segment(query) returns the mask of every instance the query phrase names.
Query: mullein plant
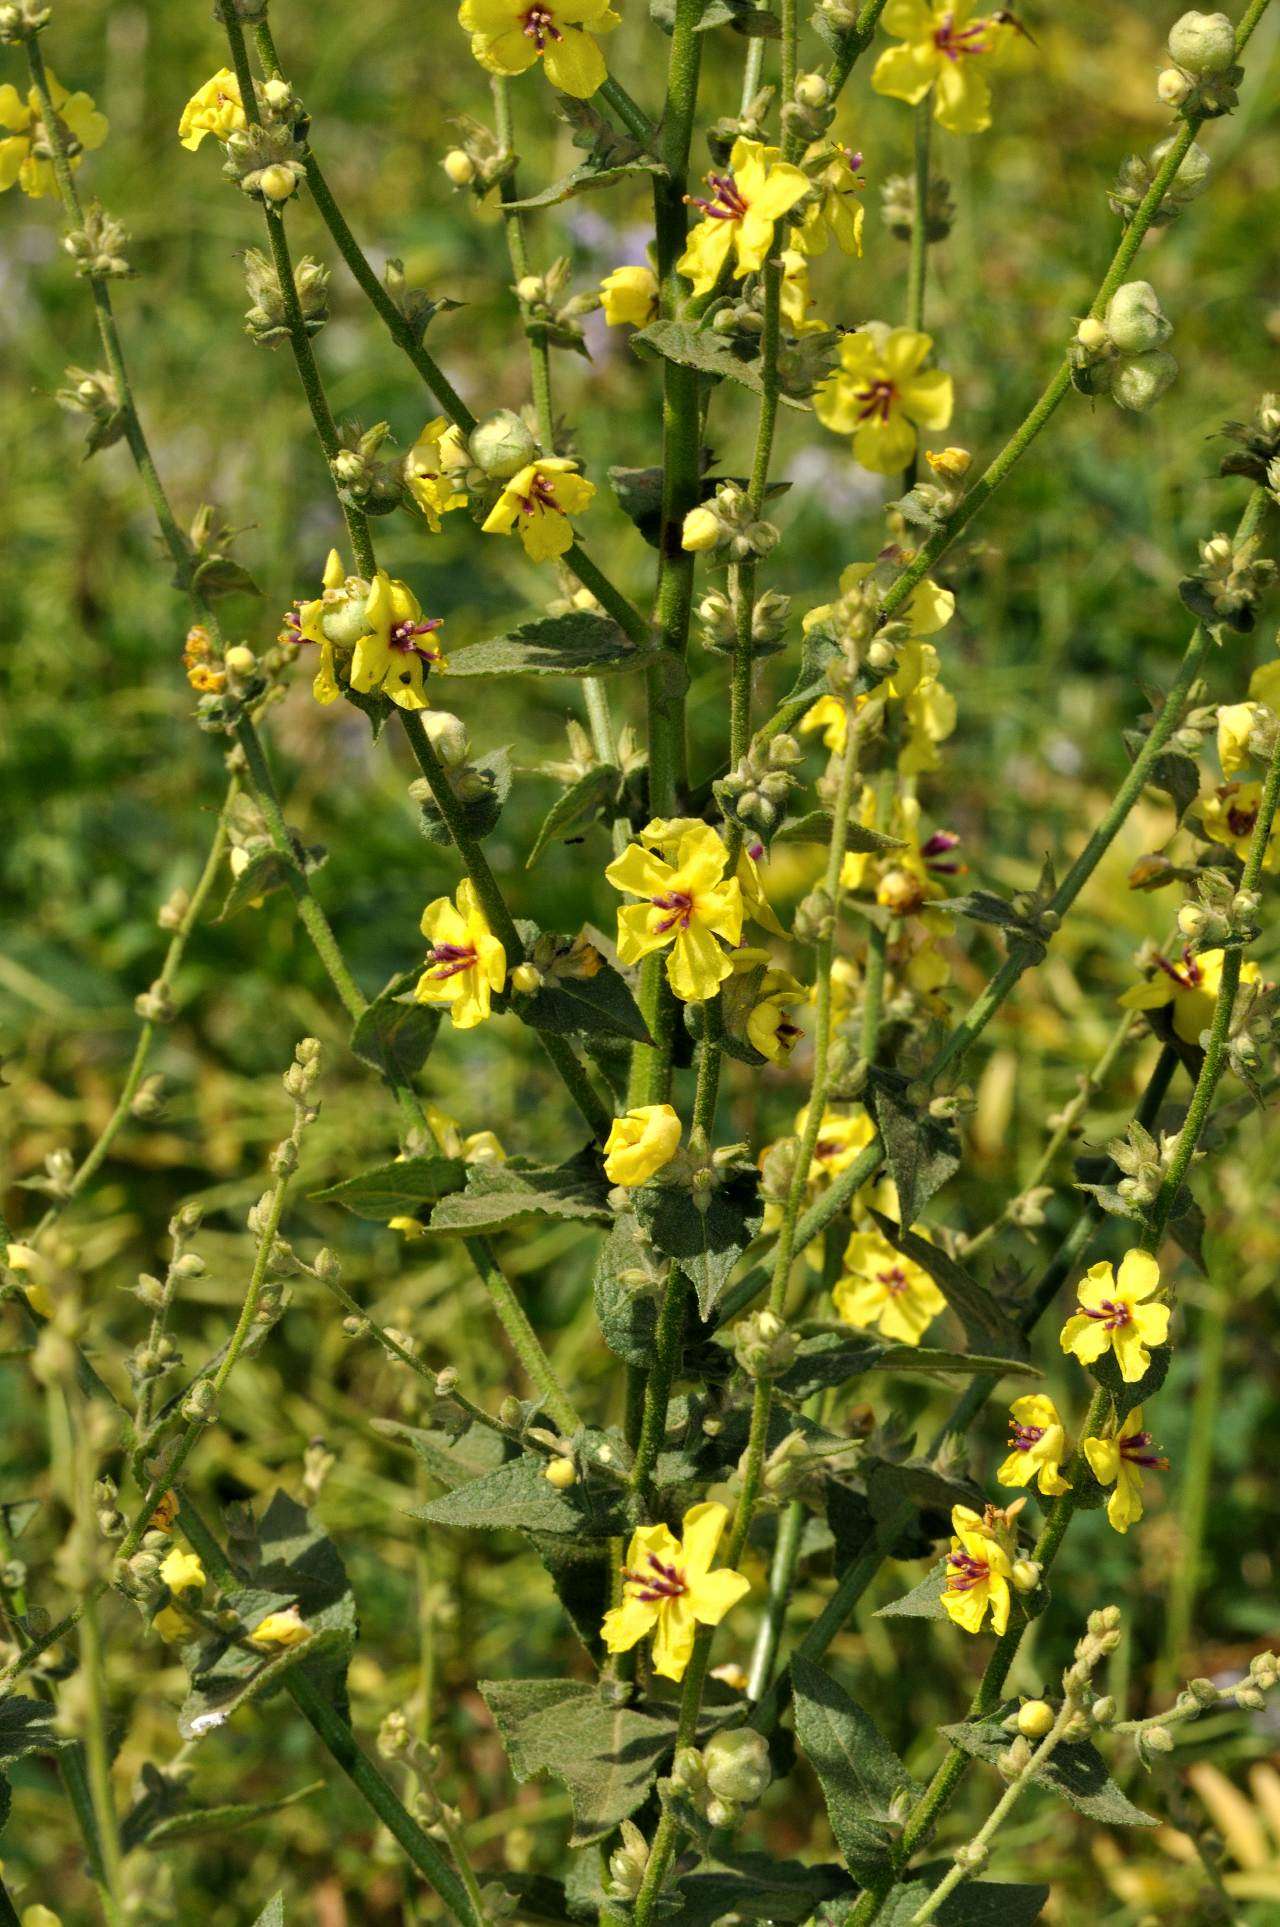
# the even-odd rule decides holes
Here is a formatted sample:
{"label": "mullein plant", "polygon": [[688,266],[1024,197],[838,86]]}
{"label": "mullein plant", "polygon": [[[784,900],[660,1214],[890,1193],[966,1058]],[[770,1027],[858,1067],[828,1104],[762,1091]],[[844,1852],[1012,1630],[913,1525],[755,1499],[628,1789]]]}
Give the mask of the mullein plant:
{"label": "mullein plant", "polygon": [[[977,857],[946,824],[940,777],[963,720],[948,686],[949,627],[965,598],[952,547],[1076,393],[1144,413],[1174,381],[1173,326],[1137,252],[1207,187],[1206,125],[1234,111],[1265,1],[1174,21],[1156,86],[1169,132],[1120,170],[1115,254],[1039,399],[984,468],[963,444],[966,398],[927,319],[929,250],[951,223],[933,132],[979,143],[1007,86],[1037,86],[1033,43],[1013,11],[910,0],[819,0],[812,16],[682,0],[624,14],[601,0],[465,0],[432,26],[493,102],[439,158],[452,191],[499,207],[532,404],[477,418],[426,341],[438,302],[390,263],[380,279],[329,188],[298,74],[283,67],[263,0],[218,0],[207,73],[174,108],[175,141],[241,195],[251,340],[288,348],[333,493],[333,539],[274,626],[229,637],[220,602],[248,581],[213,510],[182,526],[150,454],[115,316],[113,284],[131,272],[126,231],[85,194],[105,118],[46,65],[51,8],[13,0],[0,13],[15,78],[0,86],[0,186],[60,204],[67,254],[91,290],[104,367],[70,369],[58,403],[84,416],[90,449],[127,443],[190,612],[180,650],[197,725],[226,744],[230,782],[200,885],[160,914],[171,940],[117,1108],[86,1155],[49,1157],[43,1210],[6,1242],[3,1289],[32,1338],[31,1367],[74,1422],[73,1529],[55,1572],[5,1565],[4,1729],[57,1760],[108,1920],[145,1904],[150,1808],[121,1812],[103,1691],[104,1640],[178,1651],[191,1683],[177,1726],[191,1745],[280,1687],[452,1917],[476,1927],[510,1918],[649,1922],[748,1915],[785,1919],[925,1921],[987,1868],[994,1831],[1032,1780],[1052,1798],[1087,1784],[1098,1824],[1143,1824],[1094,1744],[1123,1730],[1148,1762],[1223,1693],[1195,1680],[1165,1717],[1119,1723],[1091,1676],[1119,1639],[1114,1608],[1095,1606],[1057,1702],[1011,1700],[1006,1684],[1049,1601],[1048,1578],[1077,1513],[1100,1507],[1120,1535],[1141,1525],[1144,1481],[1167,1468],[1150,1430],[1179,1326],[1177,1228],[1223,1076],[1262,1092],[1272,1057],[1273,989],[1248,958],[1279,847],[1280,663],[1241,675],[1234,639],[1255,627],[1273,574],[1269,509],[1280,491],[1280,401],[1233,425],[1223,472],[1249,484],[1234,533],[1209,532],[1180,590],[1194,627],[1121,787],[1069,866],[1012,897],[961,884]],[[93,1368],[72,1213],[124,1124],[160,1109],[147,1052],[173,1011],[173,976],[225,863],[237,904],[287,889],[352,1029],[353,1050],[394,1094],[401,1135],[366,1187],[404,1237],[458,1239],[528,1381],[493,1414],[346,1291],[339,1252],[297,1253],[280,1231],[317,1107],[318,1046],[305,1039],[284,1081],[295,1117],[247,1223],[256,1254],[239,1323],[215,1359],[192,1372],[167,1332],[173,1304],[201,1271],[199,1213],[178,1213],[166,1277],[138,1279],[143,1321],[123,1404]],[[563,1678],[482,1683],[516,1779],[550,1773],[571,1789],[576,1855],[563,1879],[473,1860],[438,1750],[393,1718],[369,1757],[342,1687],[357,1621],[338,1551],[292,1499],[224,1516],[190,1486],[227,1379],[306,1290],[345,1309],[347,1329],[420,1382],[441,1445],[480,1438],[492,1452],[418,1510],[422,1533],[525,1527],[563,1594],[582,1645]],[[1187,859],[1145,858],[1135,888],[1184,887],[1174,942],[1139,955],[1110,1062],[1149,1030],[1161,1044],[1148,1092],[1057,1253],[1019,1289],[971,1259],[1003,1224],[1038,1225],[1051,1187],[1029,1187],[985,1230],[951,1223],[945,1187],[965,1155],[965,1055],[1056,936],[1148,784],[1185,787]],[[402,934],[403,969],[371,999],[352,975],[270,771],[260,729],[282,688],[302,678],[326,712],[348,703],[408,742],[423,830],[452,853],[456,880]],[[471,746],[485,709],[442,706],[445,679],[555,675],[581,699],[560,799],[536,843],[569,835],[600,851],[595,928],[557,932],[517,915],[484,847],[507,800],[501,769]],[[926,1559],[926,1575],[890,1612],[949,1622],[981,1651],[981,1684],[921,1785],[823,1660],[886,1559]],[[766,583],[783,532],[770,516],[775,431],[781,402],[800,403],[843,463],[899,482],[882,534],[802,611]],[[528,1119],[451,1118],[423,1099],[418,1079],[442,1022],[467,1032],[501,1019],[532,1032],[581,1122],[581,1154],[549,1166]],[[575,293],[567,260],[536,270],[515,127],[556,112],[573,125],[586,157],[543,203],[652,183],[653,247]],[[643,488],[562,440],[552,378],[595,306],[640,353],[636,393],[662,408],[662,464]],[[504,1228],[543,1216],[596,1239],[595,1306],[616,1370],[585,1397],[563,1382],[503,1268]],[[314,345],[340,264],[401,351],[423,426],[409,450],[334,417]],[[512,537],[544,575],[547,606],[508,635],[451,655],[441,630],[435,541],[466,521],[473,560]],[[744,1817],[798,1755],[822,1784],[836,1851],[823,1859],[751,1855],[736,1838]],[[769,1063],[795,1084],[794,1131],[768,1144],[722,1140],[720,1094]],[[910,256],[905,314],[879,319],[863,206],[875,187]],[[915,1446],[879,1389],[920,1367],[963,1388],[938,1436]],[[715,781],[688,768],[685,701],[690,661],[721,684],[728,725]],[[985,1823],[941,1872],[931,1841],[968,1772],[985,1761],[1007,1782]],[[914,170],[860,150],[856,83],[899,103]],[[747,479],[711,475],[706,442],[745,396],[756,422]],[[788,931],[771,901],[770,854],[780,841],[810,846],[810,884]],[[657,545],[656,583],[637,599],[614,580],[620,511]],[[966,1008],[953,981],[973,921],[1002,933],[1004,960]],[[1001,1383],[1012,1379],[1007,1457],[967,1464],[964,1437]],[[704,74],[740,61],[747,31],[743,112],[699,132]],[[983,1879],[982,1920],[1031,1920],[1045,1890]],[[409,581],[379,564],[377,531],[402,516],[420,543]],[[834,1580],[816,1621],[793,1603],[835,1533]],[[295,255],[291,228],[305,198],[329,234],[330,258]],[[846,330],[822,312],[842,280],[867,318]],[[1233,1700],[1255,1708],[1277,1673],[1263,1654]],[[1176,1077],[1186,1082],[1178,1129],[1151,1131]],[[1026,1386],[1035,1349],[1065,1398]],[[1110,1216],[1118,1261],[1092,1256]],[[1221,781],[1199,775],[1215,730]],[[770,708],[775,654],[791,693]]]}

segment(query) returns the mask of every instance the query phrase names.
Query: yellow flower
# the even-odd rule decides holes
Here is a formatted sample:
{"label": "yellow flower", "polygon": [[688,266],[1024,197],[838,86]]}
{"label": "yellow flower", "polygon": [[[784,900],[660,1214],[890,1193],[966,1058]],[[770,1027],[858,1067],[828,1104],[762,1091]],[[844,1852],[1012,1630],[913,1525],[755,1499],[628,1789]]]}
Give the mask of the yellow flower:
{"label": "yellow flower", "polygon": [[[894,673],[878,687],[876,698],[901,703],[905,727],[897,762],[899,772],[905,775],[928,773],[940,767],[937,746],[954,732],[957,716],[955,700],[939,681],[940,659],[935,646],[921,639],[937,632],[951,620],[956,605],[953,594],[926,578],[913,590],[899,614],[910,630],[910,640],[899,646]],[[806,713],[799,726],[802,732],[821,730],[825,748],[842,756],[847,738],[847,710],[836,696],[823,696]],[[856,597],[859,584],[871,573],[874,564],[858,563],[848,565],[840,576],[840,601],[812,608],[804,618],[801,627],[806,635],[820,623],[839,628],[843,597]],[[855,700],[855,713],[871,698],[863,694]]]}
{"label": "yellow flower", "polygon": [[251,1643],[264,1648],[275,1646],[286,1648],[302,1644],[312,1637],[311,1631],[302,1620],[299,1607],[296,1603],[287,1609],[270,1613],[264,1617],[250,1633]]}
{"label": "yellow flower", "polygon": [[420,929],[431,945],[426,969],[416,985],[415,998],[424,1004],[449,1006],[453,1028],[472,1029],[490,1016],[492,992],[501,992],[506,979],[506,954],[502,942],[493,935],[469,877],[458,884],[455,903],[445,896],[434,900],[423,913]]}
{"label": "yellow flower", "polygon": [[871,76],[874,91],[915,105],[934,88],[934,117],[950,132],[962,134],[981,133],[991,124],[989,86],[977,63],[995,51],[1001,35],[1000,19],[973,15],[973,0],[890,0],[881,17],[882,27],[905,43],[882,53]]}
{"label": "yellow flower", "polygon": [[[1261,807],[1263,788],[1261,783],[1232,781],[1223,784],[1199,802],[1199,815],[1202,828],[1208,840],[1229,846],[1243,861],[1248,856]],[[1273,874],[1280,866],[1280,818],[1272,827],[1263,861],[1263,870]],[[1222,718],[1220,713],[1219,727],[1221,743]]]}
{"label": "yellow flower", "polygon": [[990,1608],[992,1631],[1001,1637],[1007,1629],[1011,1601],[1010,1580],[1012,1573],[1008,1537],[996,1523],[1002,1516],[989,1507],[985,1518],[963,1505],[952,1509],[953,1538],[946,1564],[947,1577],[940,1601],[951,1620],[973,1635],[980,1631],[987,1612]]}
{"label": "yellow flower", "polygon": [[429,1126],[438,1140],[442,1156],[460,1157],[467,1163],[499,1163],[507,1161],[507,1153],[495,1133],[487,1129],[465,1135],[456,1120],[432,1104],[428,1103],[424,1107]]}
{"label": "yellow flower", "polygon": [[442,514],[467,506],[466,492],[458,488],[451,471],[457,467],[456,432],[442,415],[424,425],[403,463],[405,484],[414,502],[423,513],[432,532],[440,533]]}
{"label": "yellow flower", "polygon": [[359,578],[348,578],[338,550],[330,549],[324,570],[322,596],[295,605],[285,616],[280,642],[299,646],[304,643],[317,645],[320,650],[319,666],[311,688],[315,699],[326,706],[338,697],[341,691],[336,677],[333,642],[325,627],[326,618],[335,619],[340,605],[351,628],[350,636],[343,628],[343,641],[352,640],[364,626],[363,608],[369,592],[368,584]]}
{"label": "yellow flower", "polygon": [[[43,120],[40,97],[33,87],[24,100],[11,83],[0,84],[0,130],[8,130],[0,140],[0,192],[17,184],[27,196],[37,198],[58,192],[48,133]],[[57,80],[52,69],[45,69],[50,98],[64,131],[72,169],[80,167],[84,151],[99,148],[106,139],[109,124],[86,92],[69,93]]]}
{"label": "yellow flower", "polygon": [[527,554],[533,561],[543,561],[563,555],[573,545],[574,533],[569,517],[587,509],[595,494],[595,486],[577,473],[576,463],[569,458],[547,457],[527,466],[504,485],[501,495],[482,525],[484,532],[506,534],[517,528]]}
{"label": "yellow flower", "polygon": [[781,161],[780,150],[740,136],[732,146],[728,171],[708,175],[709,199],[691,198],[691,204],[702,209],[705,218],[692,229],[676,269],[691,282],[696,296],[713,290],[732,254],[736,258],[735,279],[759,270],[773,247],[775,224],[810,191],[810,182],[798,167]]}
{"label": "yellow flower", "polygon": [[[844,859],[841,874],[842,887],[853,892],[873,887],[877,902],[899,917],[919,916],[932,935],[949,935],[953,922],[945,913],[926,909],[929,903],[948,894],[939,878],[958,874],[965,868],[953,855],[960,841],[954,832],[939,830],[920,840],[920,802],[913,795],[895,797],[889,829],[904,847],[878,856],[873,853],[849,852]],[[859,800],[858,819],[865,828],[874,828],[877,812],[875,789],[865,785]]]}
{"label": "yellow flower", "polygon": [[[807,1179],[808,1185],[823,1188],[852,1165],[875,1137],[875,1127],[867,1111],[859,1106],[845,1113],[829,1109],[822,1116]],[[804,1135],[808,1120],[808,1106],[796,1114],[795,1127],[797,1136]]]}
{"label": "yellow flower", "polygon": [[[1154,976],[1130,988],[1118,999],[1121,1008],[1148,1011],[1171,1006],[1173,1032],[1185,1043],[1196,1045],[1202,1033],[1211,1025],[1226,955],[1223,950],[1209,950],[1194,956],[1187,949],[1178,963],[1158,955]],[[1258,964],[1247,960],[1241,967],[1241,984],[1257,982],[1260,974]]]}
{"label": "yellow flower", "polygon": [[167,1605],[153,1616],[151,1626],[167,1644],[176,1644],[189,1638],[194,1630],[193,1623],[183,1611],[171,1605]]}
{"label": "yellow flower", "polygon": [[618,958],[627,966],[668,945],[667,978],[675,995],[685,1002],[703,1002],[714,996],[733,966],[717,939],[733,947],[740,941],[743,916],[742,892],[737,878],[725,878],[730,853],[713,828],[701,822],[674,820],[669,828],[678,830],[670,861],[645,844],[668,826],[658,819],[606,869],[606,877],[614,888],[646,901],[618,910]]}
{"label": "yellow flower", "polygon": [[594,94],[608,76],[604,58],[592,35],[611,31],[621,19],[604,0],[523,0],[462,0],[458,16],[461,26],[472,35],[472,53],[487,71],[503,75],[522,75],[541,57],[552,85],[582,100]]}
{"label": "yellow flower", "polygon": [[1078,1310],[1065,1322],[1060,1337],[1061,1348],[1086,1365],[1097,1361],[1109,1348],[1114,1352],[1122,1379],[1129,1384],[1141,1381],[1150,1364],[1150,1347],[1166,1343],[1171,1312],[1167,1304],[1150,1302],[1160,1283],[1160,1271],[1155,1257],[1135,1247],[1126,1254],[1117,1271],[1106,1261],[1091,1267],[1077,1288]]}
{"label": "yellow flower", "polygon": [[1116,1485],[1107,1503],[1107,1519],[1117,1532],[1123,1533],[1143,1515],[1143,1468],[1168,1470],[1169,1460],[1151,1451],[1152,1436],[1142,1428],[1142,1409],[1137,1408],[1131,1412],[1116,1435],[1086,1438],[1083,1442],[1083,1450],[1096,1479],[1103,1485]]}
{"label": "yellow flower", "polygon": [[659,312],[657,273],[647,265],[618,267],[603,279],[600,290],[601,303],[608,326],[644,327],[656,319]]}
{"label": "yellow flower", "polygon": [[684,1676],[693,1648],[697,1624],[716,1626],[751,1588],[746,1576],[729,1568],[709,1570],[729,1515],[722,1504],[707,1502],[693,1506],[684,1516],[680,1540],[664,1524],[641,1526],[632,1535],[623,1572],[623,1604],[606,1613],[602,1626],[603,1643],[611,1654],[631,1650],[645,1635],[654,1635],[654,1670],[659,1676],[678,1681]]}
{"label": "yellow flower", "polygon": [[918,1264],[896,1251],[878,1228],[854,1230],[844,1253],[845,1272],[832,1293],[840,1319],[860,1330],[876,1327],[886,1339],[917,1347],[930,1323],[945,1307],[946,1300],[926,1271]]}
{"label": "yellow flower", "polygon": [[678,1115],[670,1104],[637,1105],[614,1119],[605,1145],[604,1172],[612,1184],[628,1187],[641,1186],[670,1162],[679,1146],[682,1128]]}
{"label": "yellow flower", "polygon": [[33,1246],[21,1243],[9,1243],[6,1247],[5,1265],[12,1272],[32,1311],[40,1317],[51,1318],[54,1310],[53,1302],[45,1283],[34,1274],[39,1268],[41,1258]]}
{"label": "yellow flower", "polygon": [[212,76],[190,99],[183,110],[178,129],[180,144],[191,150],[197,149],[207,135],[212,134],[224,144],[231,133],[244,129],[246,122],[239,83],[234,73],[224,67]]}
{"label": "yellow flower", "polygon": [[1070,1490],[1070,1482],[1061,1475],[1061,1465],[1069,1452],[1065,1431],[1053,1401],[1045,1394],[1031,1394],[1014,1400],[1010,1409],[1010,1452],[997,1472],[998,1483],[1008,1486],[1028,1486],[1034,1481],[1043,1495],[1055,1496]]}
{"label": "yellow flower", "polygon": [[1253,726],[1262,706],[1250,700],[1238,704],[1222,706],[1218,711],[1217,726],[1217,747],[1223,774],[1228,778],[1235,776],[1250,760],[1248,745]]}
{"label": "yellow flower", "polygon": [[787,970],[771,967],[766,970],[760,984],[757,999],[747,1018],[747,1035],[750,1043],[770,1061],[780,1065],[788,1062],[803,1032],[786,1014],[790,1009],[809,1000],[810,991]]}
{"label": "yellow flower", "polygon": [[199,1556],[174,1547],[161,1563],[159,1576],[172,1594],[177,1595],[189,1590],[199,1590],[206,1584],[206,1576]]}
{"label": "yellow flower", "polygon": [[793,247],[785,250],[781,257],[783,272],[780,294],[781,313],[794,334],[825,331],[826,323],[809,312],[815,304],[809,288],[807,256],[797,248]]}
{"label": "yellow flower", "polygon": [[865,182],[858,172],[862,162],[862,155],[837,142],[828,146],[816,141],[806,152],[805,162],[813,165],[825,150],[831,158],[811,178],[816,197],[794,234],[794,246],[807,256],[823,253],[833,239],[845,255],[861,256],[865,210],[859,196]]}
{"label": "yellow flower", "polygon": [[389,578],[384,570],[377,570],[363,613],[369,629],[356,643],[349,670],[350,686],[361,694],[379,690],[404,710],[419,710],[429,707],[423,686],[425,670],[446,668],[445,658],[432,639],[443,623],[441,618],[424,618],[420,605],[405,583]]}
{"label": "yellow flower", "polygon": [[947,428],[953,412],[952,378],[940,370],[923,367],[934,345],[931,336],[906,328],[895,328],[873,321],[840,341],[840,367],[816,388],[813,399],[816,416],[832,432],[851,435],[854,458],[864,467],[878,474],[892,474],[905,468],[916,453],[919,429],[934,431]]}

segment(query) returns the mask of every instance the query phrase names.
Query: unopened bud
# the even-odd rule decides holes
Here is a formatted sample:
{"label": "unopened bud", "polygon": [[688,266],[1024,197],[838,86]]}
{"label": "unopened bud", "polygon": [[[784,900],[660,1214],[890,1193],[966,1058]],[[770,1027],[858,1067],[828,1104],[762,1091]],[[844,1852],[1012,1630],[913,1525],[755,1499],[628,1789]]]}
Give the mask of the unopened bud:
{"label": "unopened bud", "polygon": [[1034,1592],[1039,1586],[1042,1574],[1042,1565],[1033,1559],[1018,1559],[1012,1566],[1011,1576],[1013,1585],[1019,1593],[1026,1594]]}
{"label": "unopened bud", "polygon": [[258,185],[264,197],[275,203],[282,203],[295,193],[298,185],[298,177],[292,169],[279,164],[273,164],[263,169],[258,177]]}
{"label": "unopened bud", "polygon": [[476,177],[476,166],[470,155],[460,148],[451,150],[444,156],[441,165],[449,181],[456,187],[461,188],[470,184]]}
{"label": "unopened bud", "polygon": [[1016,1715],[1017,1732],[1028,1739],[1042,1739],[1052,1727],[1055,1717],[1053,1708],[1047,1701],[1040,1699],[1025,1701]]}
{"label": "unopened bud", "polygon": [[544,1470],[544,1476],[547,1482],[558,1491],[567,1491],[577,1482],[577,1472],[571,1460],[564,1458],[556,1458],[548,1463]]}
{"label": "unopened bud", "polygon": [[1235,64],[1236,54],[1235,32],[1231,19],[1224,13],[1207,14],[1192,10],[1183,15],[1171,29],[1168,42],[1170,54],[1179,67],[1196,76],[1225,73]]}
{"label": "unopened bud", "polygon": [[543,974],[533,963],[523,962],[512,971],[511,981],[513,989],[520,993],[529,994],[541,988],[544,982]]}

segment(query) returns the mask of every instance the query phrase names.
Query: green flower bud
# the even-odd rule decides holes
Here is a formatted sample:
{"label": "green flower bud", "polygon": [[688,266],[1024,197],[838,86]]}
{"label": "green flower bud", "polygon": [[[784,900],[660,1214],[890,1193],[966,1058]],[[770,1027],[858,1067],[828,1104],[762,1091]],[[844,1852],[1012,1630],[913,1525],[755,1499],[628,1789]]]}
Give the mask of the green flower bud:
{"label": "green flower bud", "polygon": [[1179,67],[1196,77],[1227,72],[1234,64],[1236,56],[1235,31],[1230,18],[1224,13],[1207,14],[1192,10],[1183,15],[1173,26],[1168,41],[1170,55]]}
{"label": "green flower bud", "polygon": [[479,424],[469,438],[469,449],[473,460],[486,475],[495,480],[508,480],[534,460],[537,450],[533,434],[519,415],[504,408]]}
{"label": "green flower bud", "polygon": [[1172,325],[1164,314],[1154,288],[1147,281],[1133,281],[1119,288],[1113,296],[1106,311],[1105,326],[1117,349],[1126,354],[1139,354],[1160,347],[1172,332]]}
{"label": "green flower bud", "polygon": [[702,1751],[709,1791],[720,1799],[742,1805],[752,1805],[761,1798],[772,1780],[768,1743],[762,1734],[751,1729],[741,1728],[713,1735]]}
{"label": "green flower bud", "polygon": [[1177,376],[1178,364],[1171,355],[1158,348],[1115,364],[1111,376],[1111,395],[1118,406],[1132,412],[1144,413],[1165,393]]}

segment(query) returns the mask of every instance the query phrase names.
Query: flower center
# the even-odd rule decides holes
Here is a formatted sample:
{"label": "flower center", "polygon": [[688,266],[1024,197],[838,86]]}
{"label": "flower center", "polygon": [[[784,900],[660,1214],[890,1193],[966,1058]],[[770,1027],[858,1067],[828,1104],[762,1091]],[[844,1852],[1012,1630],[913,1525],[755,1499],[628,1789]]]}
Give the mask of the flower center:
{"label": "flower center", "polygon": [[990,1567],[986,1561],[976,1558],[965,1550],[961,1549],[950,1553],[948,1560],[948,1589],[953,1592],[965,1592],[987,1581],[990,1576]]}
{"label": "flower center", "polygon": [[431,634],[442,626],[443,618],[432,618],[416,622],[405,620],[391,626],[388,637],[389,647],[397,652],[414,654],[423,662],[429,666],[440,661],[440,651],[433,647],[425,648],[418,646],[415,637]]}
{"label": "flower center", "polygon": [[748,211],[748,204],[732,174],[711,173],[705,177],[709,188],[713,191],[710,198],[686,197],[688,204],[700,208],[707,218],[716,220],[741,221]]}
{"label": "flower center", "polygon": [[1103,1300],[1098,1309],[1090,1309],[1078,1304],[1078,1311],[1092,1320],[1103,1322],[1105,1329],[1112,1331],[1123,1328],[1131,1324],[1133,1320],[1133,1307],[1125,1301],[1108,1300]]}
{"label": "flower center", "polygon": [[1027,1425],[1011,1422],[1009,1443],[1017,1451],[1026,1452],[1032,1450],[1044,1436],[1045,1428],[1032,1425]]}
{"label": "flower center", "polygon": [[861,404],[858,417],[859,421],[879,420],[883,425],[889,422],[897,391],[893,383],[883,378],[866,384],[854,390],[855,399]]}
{"label": "flower center", "polygon": [[1190,990],[1199,988],[1202,982],[1203,974],[1197,961],[1187,949],[1183,954],[1181,966],[1175,964],[1161,955],[1157,955],[1154,960],[1159,968],[1181,989]]}
{"label": "flower center", "polygon": [[921,847],[920,854],[931,873],[937,875],[952,875],[961,873],[963,866],[959,861],[941,861],[937,859],[947,856],[958,847],[961,838],[955,833],[939,829],[933,833]]}
{"label": "flower center", "polygon": [[1227,824],[1233,836],[1240,837],[1251,834],[1256,824],[1258,813],[1257,805],[1251,808],[1232,803],[1227,809]]}
{"label": "flower center", "polygon": [[962,28],[956,28],[954,12],[948,11],[934,32],[933,41],[938,51],[953,62],[966,55],[981,55],[992,51],[984,36],[992,22],[981,18]]}
{"label": "flower center", "polygon": [[1153,1442],[1151,1433],[1141,1431],[1119,1440],[1120,1456],[1132,1464],[1151,1469],[1168,1470],[1169,1459],[1150,1451]]}
{"label": "flower center", "polygon": [[637,1589],[634,1596],[645,1603],[666,1599],[674,1599],[686,1593],[688,1589],[684,1576],[677,1566],[663,1562],[653,1553],[648,1553],[648,1572],[636,1573],[623,1568],[622,1575],[624,1583]]}
{"label": "flower center", "polygon": [[537,513],[549,510],[558,513],[564,513],[555,497],[552,483],[540,470],[536,470],[527,495],[517,497],[521,512],[527,517],[534,517]]}
{"label": "flower center", "polygon": [[907,1290],[909,1282],[901,1266],[894,1266],[889,1269],[876,1274],[877,1279],[891,1296],[899,1296]]}
{"label": "flower center", "polygon": [[554,17],[550,8],[540,5],[534,5],[523,15],[522,30],[525,36],[531,39],[539,52],[543,52],[549,39],[559,42],[564,37],[554,24]]}
{"label": "flower center", "polygon": [[677,925],[683,930],[688,929],[694,910],[694,897],[688,892],[673,890],[663,895],[654,896],[650,901],[654,906],[671,914],[654,926],[655,933],[665,933]]}
{"label": "flower center", "polygon": [[432,967],[430,973],[436,981],[444,981],[475,966],[478,957],[474,946],[461,946],[440,942],[428,954],[428,965]]}

